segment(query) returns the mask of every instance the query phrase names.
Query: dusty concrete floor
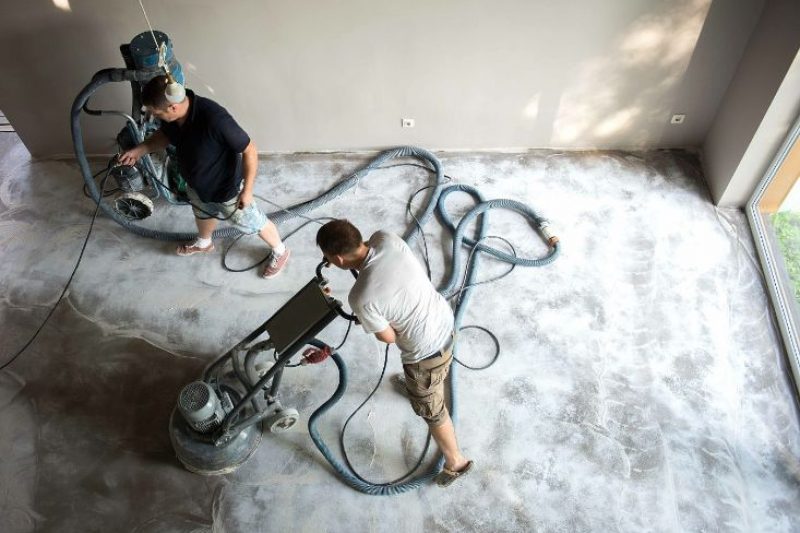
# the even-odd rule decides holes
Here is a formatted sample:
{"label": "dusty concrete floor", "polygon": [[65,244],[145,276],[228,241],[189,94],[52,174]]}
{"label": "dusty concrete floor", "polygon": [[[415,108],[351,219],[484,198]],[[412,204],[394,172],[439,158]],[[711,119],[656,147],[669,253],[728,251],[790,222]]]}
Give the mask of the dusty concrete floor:
{"label": "dusty concrete floor", "polygon": [[[553,265],[539,269],[518,269],[498,283],[478,289],[466,321],[490,328],[499,338],[503,349],[497,365],[481,372],[459,369],[460,441],[466,453],[477,462],[476,471],[446,491],[432,485],[397,497],[367,497],[341,484],[316,450],[304,427],[308,415],[332,393],[337,379],[332,363],[286,372],[282,399],[307,417],[287,434],[268,435],[250,462],[233,475],[205,479],[181,469],[170,447],[166,422],[182,385],[198,376],[203,366],[255,328],[311,277],[319,256],[313,244],[314,227],[305,228],[288,242],[294,253],[289,269],[274,281],[262,281],[253,273],[231,274],[220,268],[221,247],[210,257],[177,258],[174,245],[135,237],[107,218],[100,218],[70,292],[33,346],[0,377],[0,531],[258,532],[262,531],[792,531],[800,521],[800,435],[797,412],[743,215],[736,211],[715,209],[708,200],[694,156],[677,152],[619,153],[565,153],[537,151],[525,154],[441,154],[446,172],[460,182],[478,185],[487,198],[510,197],[526,202],[551,219],[564,244],[563,254]],[[0,134],[1,361],[27,341],[59,294],[84,239],[93,205],[80,194],[82,180],[74,163],[32,161],[14,134]],[[382,481],[402,473],[424,441],[425,428],[387,382],[372,403],[352,422],[347,444],[363,474]],[[419,168],[403,167],[373,173],[354,191],[318,211],[320,215],[347,216],[368,233],[380,228],[404,231],[406,197],[429,179]],[[359,155],[297,155],[262,159],[258,192],[285,205],[312,197],[369,159]],[[357,330],[343,350],[352,376],[348,395],[321,424],[332,445],[345,418],[373,387],[383,363],[379,345]],[[542,244],[517,216],[493,212],[491,232],[509,238],[524,256],[542,252]],[[492,352],[488,339],[474,332],[462,334],[461,358],[474,366],[487,362]],[[189,208],[159,205],[150,223],[161,228],[192,228]],[[428,226],[436,280],[441,281],[449,243],[433,221]],[[230,261],[242,265],[263,251],[252,239],[233,252]],[[334,344],[342,337],[345,325],[336,321],[320,337]],[[334,275],[337,296],[344,298],[350,280]],[[485,277],[505,270],[486,261]],[[401,368],[395,351],[388,372]]]}

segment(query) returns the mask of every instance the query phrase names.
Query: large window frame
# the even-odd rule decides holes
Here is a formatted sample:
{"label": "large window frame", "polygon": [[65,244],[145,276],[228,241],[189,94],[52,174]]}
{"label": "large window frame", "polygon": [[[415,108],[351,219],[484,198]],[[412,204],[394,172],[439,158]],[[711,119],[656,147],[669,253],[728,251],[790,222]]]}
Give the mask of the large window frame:
{"label": "large window frame", "polygon": [[782,254],[777,246],[772,228],[767,216],[762,213],[759,207],[766,194],[768,188],[800,138],[800,115],[793,126],[754,192],[746,206],[746,213],[754,237],[756,249],[761,262],[769,295],[774,307],[779,327],[793,376],[796,391],[800,396],[800,332],[800,318],[792,287],[787,277]]}

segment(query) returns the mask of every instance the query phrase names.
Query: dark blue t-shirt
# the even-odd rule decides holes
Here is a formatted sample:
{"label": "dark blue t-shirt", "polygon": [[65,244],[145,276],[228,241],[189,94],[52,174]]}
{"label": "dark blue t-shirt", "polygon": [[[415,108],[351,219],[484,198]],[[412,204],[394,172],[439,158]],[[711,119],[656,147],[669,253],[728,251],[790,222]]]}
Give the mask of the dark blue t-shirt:
{"label": "dark blue t-shirt", "polygon": [[187,118],[182,126],[176,122],[162,123],[161,129],[176,148],[181,174],[203,202],[224,202],[233,198],[238,194],[242,178],[241,167],[238,163],[238,154],[242,153],[250,142],[250,138],[223,107],[209,99],[195,95],[192,90],[186,90],[190,102]]}

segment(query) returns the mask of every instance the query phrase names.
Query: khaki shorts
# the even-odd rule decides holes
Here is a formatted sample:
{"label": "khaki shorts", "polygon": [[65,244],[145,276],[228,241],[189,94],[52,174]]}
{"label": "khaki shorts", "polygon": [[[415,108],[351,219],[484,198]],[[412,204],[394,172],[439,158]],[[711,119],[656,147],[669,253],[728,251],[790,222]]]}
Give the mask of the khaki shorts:
{"label": "khaki shorts", "polygon": [[412,408],[416,414],[424,419],[429,426],[437,426],[445,422],[449,415],[445,402],[444,389],[444,383],[449,373],[452,357],[452,345],[434,357],[430,357],[418,362],[403,365],[406,387]]}

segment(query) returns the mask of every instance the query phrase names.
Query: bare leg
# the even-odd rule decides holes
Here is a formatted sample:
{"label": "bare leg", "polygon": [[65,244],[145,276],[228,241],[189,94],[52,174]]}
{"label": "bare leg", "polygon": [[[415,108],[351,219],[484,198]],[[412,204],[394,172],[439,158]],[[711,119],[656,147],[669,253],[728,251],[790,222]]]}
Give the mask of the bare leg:
{"label": "bare leg", "polygon": [[453,423],[448,414],[445,421],[441,424],[437,426],[429,426],[431,434],[445,458],[445,463],[444,468],[456,472],[461,470],[467,465],[468,461],[462,454],[458,446]]}
{"label": "bare leg", "polygon": [[269,245],[273,249],[281,245],[282,243],[279,233],[276,226],[272,221],[268,220],[266,224],[262,228],[259,233],[260,238]]}
{"label": "bare leg", "polygon": [[214,218],[204,219],[195,218],[196,225],[198,229],[199,237],[205,239],[210,239],[216,226],[218,221]]}

